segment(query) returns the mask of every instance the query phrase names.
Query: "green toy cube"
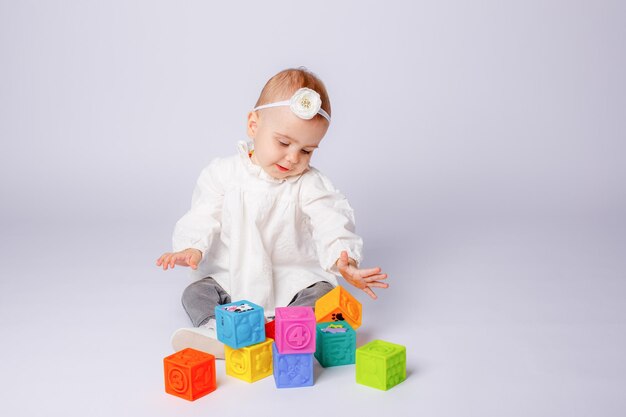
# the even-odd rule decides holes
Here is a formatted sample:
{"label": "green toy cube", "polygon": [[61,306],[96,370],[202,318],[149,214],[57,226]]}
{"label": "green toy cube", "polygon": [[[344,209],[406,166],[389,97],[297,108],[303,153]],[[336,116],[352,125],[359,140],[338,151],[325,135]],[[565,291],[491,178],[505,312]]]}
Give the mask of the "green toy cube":
{"label": "green toy cube", "polygon": [[356,350],[356,382],[364,385],[383,390],[387,390],[398,384],[406,379],[406,347],[404,346],[380,340],[375,340],[362,346]]}
{"label": "green toy cube", "polygon": [[330,367],[351,364],[355,364],[356,337],[356,333],[350,324],[344,320],[340,322],[325,322],[317,324],[316,347],[315,356],[320,364],[324,367]]}

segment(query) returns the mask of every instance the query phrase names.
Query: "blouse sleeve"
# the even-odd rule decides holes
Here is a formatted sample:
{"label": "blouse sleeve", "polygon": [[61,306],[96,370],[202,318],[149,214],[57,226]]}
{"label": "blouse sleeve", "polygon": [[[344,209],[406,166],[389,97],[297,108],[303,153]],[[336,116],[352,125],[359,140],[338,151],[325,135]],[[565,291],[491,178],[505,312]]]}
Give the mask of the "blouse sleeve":
{"label": "blouse sleeve", "polygon": [[224,197],[224,188],[221,179],[223,174],[220,168],[220,160],[216,159],[203,169],[197,181],[192,197],[191,208],[176,224],[173,236],[173,251],[179,251],[189,248],[199,249],[203,254],[204,260],[214,238],[218,235],[221,229],[222,208]]}
{"label": "blouse sleeve", "polygon": [[336,266],[336,262],[342,251],[347,251],[348,255],[360,264],[362,257],[362,251],[363,243],[361,237],[355,233],[355,224],[354,213],[352,208],[344,195],[334,188],[330,181],[315,169],[308,182],[303,184],[302,195],[302,207],[304,212],[309,218],[320,264],[326,271],[340,275]]}

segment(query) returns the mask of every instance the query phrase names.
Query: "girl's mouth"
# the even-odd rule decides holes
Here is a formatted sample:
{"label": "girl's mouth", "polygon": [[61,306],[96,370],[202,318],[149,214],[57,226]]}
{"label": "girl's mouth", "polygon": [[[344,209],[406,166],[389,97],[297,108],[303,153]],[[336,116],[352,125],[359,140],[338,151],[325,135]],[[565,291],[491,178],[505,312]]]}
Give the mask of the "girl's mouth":
{"label": "girl's mouth", "polygon": [[282,165],[277,164],[276,165],[281,172],[285,172],[290,170],[289,169],[281,166]]}

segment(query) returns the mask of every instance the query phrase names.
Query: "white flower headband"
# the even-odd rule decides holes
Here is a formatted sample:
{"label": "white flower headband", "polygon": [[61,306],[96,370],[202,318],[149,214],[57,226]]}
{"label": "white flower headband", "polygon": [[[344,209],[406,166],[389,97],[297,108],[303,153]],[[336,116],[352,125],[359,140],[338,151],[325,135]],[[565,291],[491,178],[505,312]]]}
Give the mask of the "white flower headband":
{"label": "white flower headband", "polygon": [[331,119],[329,114],[321,108],[321,99],[319,93],[311,89],[304,87],[306,88],[301,88],[294,93],[290,100],[286,100],[262,105],[254,108],[253,111],[272,107],[289,106],[292,112],[297,116],[303,119],[308,120],[312,119],[315,115],[319,114],[328,120],[329,124]]}

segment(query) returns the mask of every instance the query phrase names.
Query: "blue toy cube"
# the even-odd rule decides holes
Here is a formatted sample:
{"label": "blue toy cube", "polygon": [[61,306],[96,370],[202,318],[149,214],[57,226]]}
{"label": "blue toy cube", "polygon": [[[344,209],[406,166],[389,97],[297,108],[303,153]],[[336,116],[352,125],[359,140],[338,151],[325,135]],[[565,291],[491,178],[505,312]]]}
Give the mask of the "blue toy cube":
{"label": "blue toy cube", "polygon": [[337,366],[351,364],[355,364],[356,338],[356,333],[350,324],[346,321],[340,322],[329,322],[317,323],[316,328],[317,333],[316,340],[316,347],[315,356],[319,363],[324,367]]}
{"label": "blue toy cube", "polygon": [[216,306],[215,309],[217,337],[223,343],[234,349],[238,349],[265,341],[265,321],[264,312],[262,307],[246,300],[243,300],[235,302]]}
{"label": "blue toy cube", "polygon": [[292,354],[314,353],[316,348],[315,334],[316,318],[312,307],[304,306],[295,306],[293,307],[280,307],[275,309],[275,343],[278,351],[282,354]]}
{"label": "blue toy cube", "polygon": [[312,386],[314,382],[313,365],[313,354],[280,354],[277,349],[275,342],[273,345],[273,371],[275,382],[277,388],[287,388]]}

